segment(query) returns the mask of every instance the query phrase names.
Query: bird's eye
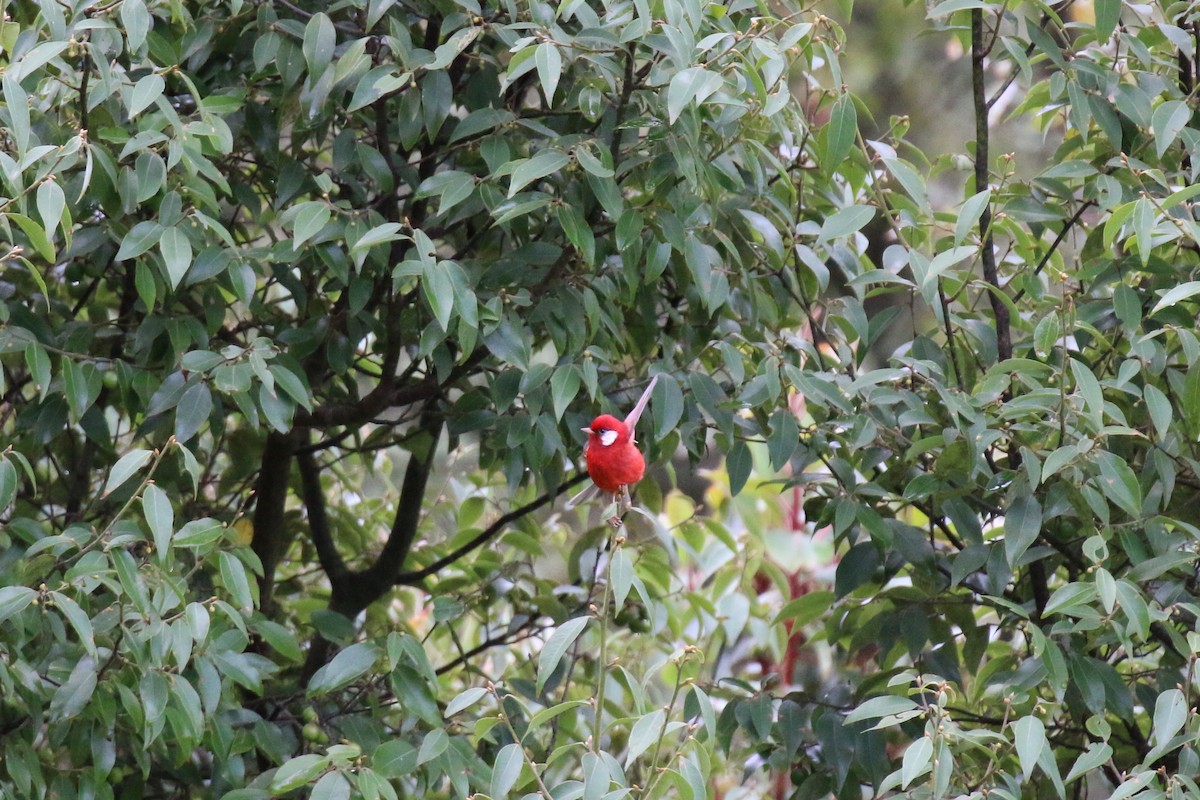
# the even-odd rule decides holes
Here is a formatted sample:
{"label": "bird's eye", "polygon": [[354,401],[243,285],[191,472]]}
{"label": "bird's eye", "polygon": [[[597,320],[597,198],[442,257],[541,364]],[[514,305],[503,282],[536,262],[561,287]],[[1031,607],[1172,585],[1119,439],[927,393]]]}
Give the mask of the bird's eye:
{"label": "bird's eye", "polygon": [[617,431],[609,429],[601,429],[597,431],[602,445],[607,447],[612,445],[618,437]]}

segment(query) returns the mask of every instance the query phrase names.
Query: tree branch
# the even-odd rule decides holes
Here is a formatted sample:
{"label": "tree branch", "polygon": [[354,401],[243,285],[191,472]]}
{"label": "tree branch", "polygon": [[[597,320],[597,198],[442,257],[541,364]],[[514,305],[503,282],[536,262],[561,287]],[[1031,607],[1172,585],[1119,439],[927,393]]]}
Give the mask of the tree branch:
{"label": "tree branch", "polygon": [[263,565],[263,574],[259,580],[261,609],[268,618],[272,615],[275,571],[287,547],[287,534],[284,524],[284,510],[287,494],[291,463],[293,442],[289,436],[272,432],[267,436],[262,455],[262,463],[256,488],[256,503],[253,521],[253,536],[251,546]]}
{"label": "tree branch", "polygon": [[306,508],[312,540],[322,567],[333,584],[345,580],[348,570],[344,561],[336,549],[329,523],[324,494],[320,482],[320,472],[311,449],[295,449],[295,457],[301,480],[303,498]]}
{"label": "tree branch", "polygon": [[549,492],[526,504],[503,515],[465,544],[421,569],[399,573],[394,580],[395,585],[414,585],[460,559],[497,536],[508,525],[540,508],[583,481],[588,477],[585,472],[581,472]]}
{"label": "tree branch", "polygon": [[[977,8],[971,10],[972,58],[972,79],[976,133],[975,156],[975,191],[982,191],[989,186],[989,144],[988,107],[984,83],[984,68],[986,57],[983,26],[983,11]],[[998,276],[992,229],[992,215],[989,203],[984,205],[979,221],[982,244],[982,261],[984,278],[994,289],[988,296],[996,326],[998,361],[1003,362],[1012,357],[1011,324],[1008,307],[997,294],[1001,289]]]}
{"label": "tree branch", "polygon": [[420,458],[414,453],[406,470],[394,522],[383,550],[373,565],[369,568],[366,582],[372,590],[381,594],[395,585],[395,579],[407,558],[416,536],[430,471],[443,425],[443,419],[439,410],[428,407],[422,415],[421,426],[431,437],[428,451]]}

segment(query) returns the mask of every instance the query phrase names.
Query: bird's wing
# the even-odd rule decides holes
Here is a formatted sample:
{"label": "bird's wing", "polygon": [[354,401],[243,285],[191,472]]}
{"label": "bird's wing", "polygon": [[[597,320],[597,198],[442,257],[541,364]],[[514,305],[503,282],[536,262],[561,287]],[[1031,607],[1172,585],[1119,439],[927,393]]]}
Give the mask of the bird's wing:
{"label": "bird's wing", "polygon": [[635,427],[637,422],[649,401],[652,392],[658,379],[658,375],[654,375],[636,404],[624,421],[627,428],[629,429],[631,440],[636,441],[635,432]]}

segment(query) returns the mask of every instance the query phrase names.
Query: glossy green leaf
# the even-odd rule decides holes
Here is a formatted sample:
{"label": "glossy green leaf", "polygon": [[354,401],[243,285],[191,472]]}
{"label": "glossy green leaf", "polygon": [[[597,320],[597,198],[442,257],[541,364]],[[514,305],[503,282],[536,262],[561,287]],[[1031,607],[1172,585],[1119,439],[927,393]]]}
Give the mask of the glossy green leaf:
{"label": "glossy green leaf", "polygon": [[1030,545],[1035,541],[1041,530],[1042,520],[1042,506],[1036,497],[1030,494],[1023,494],[1012,501],[1005,511],[1004,522],[1005,537],[1004,542],[1006,559],[1010,567],[1015,567]]}
{"label": "glossy green leaf", "polygon": [[512,198],[522,189],[531,183],[557,172],[567,165],[570,160],[569,155],[557,150],[544,150],[531,157],[520,162],[513,168],[509,188],[508,197]]}
{"label": "glossy green leaf", "polygon": [[152,484],[143,489],[142,502],[143,510],[147,523],[150,528],[158,557],[165,562],[168,556],[174,531],[174,511],[167,495],[159,486]]}
{"label": "glossy green leaf", "polygon": [[519,778],[524,764],[524,756],[521,750],[521,744],[511,743],[501,749],[497,755],[493,769],[489,792],[490,797],[500,800],[507,797]]}
{"label": "glossy green leaf", "polygon": [[313,676],[308,685],[307,692],[309,696],[318,696],[336,691],[359,679],[374,667],[377,657],[377,650],[371,645],[364,643],[357,643],[339,652]]}
{"label": "glossy green leaf", "polygon": [[838,98],[832,106],[826,131],[826,168],[830,170],[836,169],[848,155],[855,145],[858,132],[857,110],[850,94],[844,94]]}
{"label": "glossy green leaf", "polygon": [[537,690],[540,691],[552,674],[558,667],[563,657],[583,632],[589,622],[589,618],[585,616],[571,619],[559,625],[555,631],[545,643],[538,658],[537,671]]}
{"label": "glossy green leaf", "polygon": [[1044,723],[1039,718],[1031,716],[1019,718],[1012,726],[1015,744],[1024,779],[1029,780],[1047,743]]}
{"label": "glossy green leaf", "polygon": [[163,258],[165,269],[164,276],[172,289],[177,289],[192,264],[192,248],[190,240],[178,227],[170,227],[161,231],[158,243]]}

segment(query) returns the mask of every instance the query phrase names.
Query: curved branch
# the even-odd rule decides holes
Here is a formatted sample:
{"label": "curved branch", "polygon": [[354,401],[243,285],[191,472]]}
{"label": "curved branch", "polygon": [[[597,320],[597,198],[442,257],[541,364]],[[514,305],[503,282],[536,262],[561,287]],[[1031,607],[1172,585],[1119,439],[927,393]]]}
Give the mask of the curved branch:
{"label": "curved branch", "polygon": [[330,581],[335,584],[343,580],[347,574],[348,570],[344,561],[336,549],[330,527],[324,495],[320,482],[320,472],[312,452],[308,448],[295,450],[295,458],[300,476],[303,498],[306,508],[312,540],[320,562]]}

